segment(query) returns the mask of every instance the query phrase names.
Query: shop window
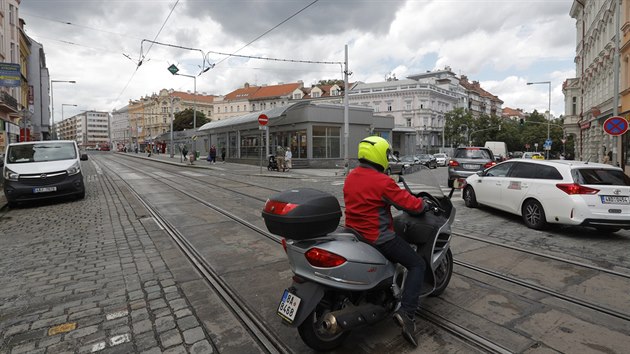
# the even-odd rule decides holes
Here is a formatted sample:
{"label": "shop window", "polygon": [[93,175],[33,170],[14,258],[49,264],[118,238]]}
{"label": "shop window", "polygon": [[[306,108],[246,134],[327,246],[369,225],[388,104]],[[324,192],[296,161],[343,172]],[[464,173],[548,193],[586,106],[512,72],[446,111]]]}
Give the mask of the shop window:
{"label": "shop window", "polygon": [[340,158],[340,133],[341,129],[338,127],[331,127],[313,126],[313,158]]}

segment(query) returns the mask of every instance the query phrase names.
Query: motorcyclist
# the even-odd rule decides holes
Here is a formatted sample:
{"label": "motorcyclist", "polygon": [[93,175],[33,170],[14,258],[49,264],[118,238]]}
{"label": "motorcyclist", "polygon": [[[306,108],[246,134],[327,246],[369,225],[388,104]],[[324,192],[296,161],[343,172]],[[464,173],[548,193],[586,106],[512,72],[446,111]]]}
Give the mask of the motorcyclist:
{"label": "motorcyclist", "polygon": [[360,142],[358,148],[358,157],[360,165],[349,173],[345,181],[343,190],[345,205],[345,226],[357,231],[362,237],[364,241],[370,243],[382,253],[389,261],[400,264],[407,268],[408,274],[405,281],[400,307],[393,315],[394,320],[402,329],[402,336],[413,345],[417,346],[415,335],[415,313],[417,309],[426,266],[425,262],[411,247],[404,239],[396,234],[393,227],[393,219],[391,213],[391,206],[417,215],[424,211],[425,203],[422,198],[415,197],[404,189],[400,188],[392,178],[383,173],[388,167],[388,157],[391,152],[389,143],[383,138],[376,136],[368,136]]}

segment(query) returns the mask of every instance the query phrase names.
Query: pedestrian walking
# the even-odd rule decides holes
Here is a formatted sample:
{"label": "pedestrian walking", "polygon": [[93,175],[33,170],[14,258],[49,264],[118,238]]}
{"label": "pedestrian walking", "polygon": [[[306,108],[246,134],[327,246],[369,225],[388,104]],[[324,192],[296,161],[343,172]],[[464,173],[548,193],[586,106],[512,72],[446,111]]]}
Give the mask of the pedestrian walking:
{"label": "pedestrian walking", "polygon": [[292,152],[290,147],[288,146],[287,146],[285,154],[285,163],[286,169],[287,171],[291,169],[292,167]]}
{"label": "pedestrian walking", "polygon": [[285,156],[285,152],[284,148],[280,145],[278,145],[276,149],[276,160],[278,165],[278,169],[280,172],[280,170],[284,171],[285,169],[285,162],[284,164]]}
{"label": "pedestrian walking", "polygon": [[227,148],[223,147],[221,149],[221,158],[223,163],[225,163],[226,149]]}
{"label": "pedestrian walking", "polygon": [[185,145],[182,149],[182,154],[184,162],[185,161],[188,159],[188,151],[186,146]]}
{"label": "pedestrian walking", "polygon": [[212,145],[209,151],[209,154],[208,161],[213,164],[216,163],[216,159],[217,153],[215,145]]}

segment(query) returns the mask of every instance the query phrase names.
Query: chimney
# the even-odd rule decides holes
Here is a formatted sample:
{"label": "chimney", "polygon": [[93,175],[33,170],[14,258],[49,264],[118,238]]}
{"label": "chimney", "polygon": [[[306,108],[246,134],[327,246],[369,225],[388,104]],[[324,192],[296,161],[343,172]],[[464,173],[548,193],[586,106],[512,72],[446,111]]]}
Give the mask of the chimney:
{"label": "chimney", "polygon": [[246,82],[244,85],[244,88],[249,88],[250,86],[250,84]]}

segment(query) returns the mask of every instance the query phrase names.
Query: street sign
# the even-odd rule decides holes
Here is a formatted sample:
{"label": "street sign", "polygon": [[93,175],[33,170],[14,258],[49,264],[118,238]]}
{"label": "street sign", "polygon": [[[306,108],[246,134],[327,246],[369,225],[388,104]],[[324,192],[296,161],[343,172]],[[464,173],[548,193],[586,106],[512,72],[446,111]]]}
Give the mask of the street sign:
{"label": "street sign", "polygon": [[21,87],[21,80],[20,65],[11,63],[0,63],[0,86],[9,87]]}
{"label": "street sign", "polygon": [[604,123],[603,128],[606,133],[610,135],[615,136],[623,135],[628,129],[628,122],[625,118],[618,116],[614,116],[607,119]]}
{"label": "street sign", "polygon": [[545,142],[545,144],[550,145],[552,145],[552,140],[551,139],[547,139]]}
{"label": "street sign", "polygon": [[173,64],[168,67],[168,71],[172,73],[171,74],[175,75],[179,70],[174,64]]}
{"label": "street sign", "polygon": [[268,116],[264,114],[260,114],[258,118],[258,121],[260,125],[265,126],[268,122]]}

